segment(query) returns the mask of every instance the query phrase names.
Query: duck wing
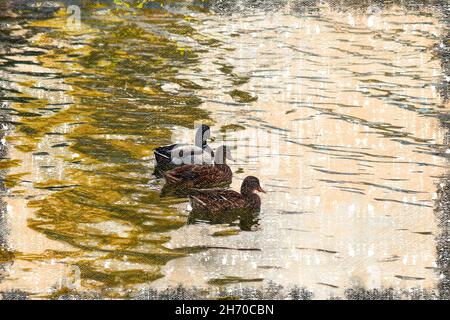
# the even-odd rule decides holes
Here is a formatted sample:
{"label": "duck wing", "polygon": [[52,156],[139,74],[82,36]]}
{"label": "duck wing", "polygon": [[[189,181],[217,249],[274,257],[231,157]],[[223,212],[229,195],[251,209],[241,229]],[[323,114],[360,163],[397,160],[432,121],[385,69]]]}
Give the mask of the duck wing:
{"label": "duck wing", "polygon": [[173,145],[162,146],[154,149],[155,158],[158,165],[169,166],[177,166],[185,164],[212,164],[214,155],[214,153],[211,148],[207,145],[203,148],[196,146],[185,144],[171,144]]}
{"label": "duck wing", "polygon": [[166,181],[170,184],[178,184],[193,188],[209,188],[217,186],[231,184],[232,174],[230,168],[222,169],[214,165],[185,165],[169,171],[164,174]]}
{"label": "duck wing", "polygon": [[241,209],[246,207],[246,202],[242,195],[236,191],[228,190],[202,190],[204,191],[199,191],[194,195],[189,196],[191,206],[194,210],[216,212],[231,210],[236,209]]}
{"label": "duck wing", "polygon": [[167,182],[170,183],[177,183],[183,182],[197,178],[199,174],[197,173],[195,169],[196,165],[188,164],[171,170],[164,173],[164,177],[165,177]]}
{"label": "duck wing", "polygon": [[163,146],[153,149],[156,161],[158,165],[168,164],[172,161],[171,154],[172,150],[176,147],[177,147],[177,144],[173,144],[171,145]]}
{"label": "duck wing", "polygon": [[173,161],[177,164],[203,164],[203,158],[202,160],[203,153],[203,149],[199,147],[195,146],[185,145],[187,146],[182,146],[173,150],[174,157]]}
{"label": "duck wing", "polygon": [[189,162],[183,159],[201,152],[201,148],[197,148],[186,144],[173,144],[169,145],[160,147],[154,149],[155,159],[158,166],[164,171],[170,170],[170,169],[183,164],[184,163],[197,163],[193,161]]}
{"label": "duck wing", "polygon": [[172,144],[172,145],[163,146],[153,149],[155,154],[158,154],[164,157],[170,157],[170,154],[172,150],[173,149],[177,146],[176,144]]}
{"label": "duck wing", "polygon": [[186,145],[182,146],[176,148],[172,150],[173,158],[173,162],[176,164],[212,164],[213,160],[212,152],[209,147],[204,149],[197,146]]}

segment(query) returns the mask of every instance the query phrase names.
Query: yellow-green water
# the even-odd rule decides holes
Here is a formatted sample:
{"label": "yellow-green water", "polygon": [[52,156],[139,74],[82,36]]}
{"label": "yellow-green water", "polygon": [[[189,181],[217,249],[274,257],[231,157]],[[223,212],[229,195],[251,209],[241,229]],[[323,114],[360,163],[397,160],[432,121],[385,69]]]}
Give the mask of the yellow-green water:
{"label": "yellow-green water", "polygon": [[[0,166],[3,171],[4,247],[1,252],[1,290],[20,289],[42,297],[69,289],[99,293],[105,297],[127,297],[133,290],[150,287],[163,288],[181,283],[186,286],[260,285],[271,281],[285,285],[305,286],[319,297],[342,294],[344,289],[358,284],[366,287],[435,288],[439,276],[436,271],[435,238],[439,232],[433,211],[434,184],[445,172],[443,135],[438,116],[446,110],[435,86],[443,77],[440,62],[433,49],[439,42],[443,29],[438,12],[428,9],[410,12],[395,6],[375,15],[359,12],[341,13],[324,6],[318,15],[296,15],[286,8],[277,12],[219,15],[198,6],[171,3],[162,8],[129,8],[123,5],[83,4],[80,29],[68,26],[64,7],[46,18],[24,21],[10,18],[4,32],[10,37],[24,37],[27,43],[11,43],[12,50],[0,51],[0,85],[4,93],[2,109],[10,123],[4,134],[4,153]],[[245,175],[258,175],[269,192],[263,196],[263,210],[248,228],[225,224],[189,223],[184,199],[159,198],[162,182],[153,176],[152,148],[170,143],[173,136],[182,141],[181,128],[191,129],[200,122],[209,124],[217,137],[236,138],[233,188],[237,189]]]}

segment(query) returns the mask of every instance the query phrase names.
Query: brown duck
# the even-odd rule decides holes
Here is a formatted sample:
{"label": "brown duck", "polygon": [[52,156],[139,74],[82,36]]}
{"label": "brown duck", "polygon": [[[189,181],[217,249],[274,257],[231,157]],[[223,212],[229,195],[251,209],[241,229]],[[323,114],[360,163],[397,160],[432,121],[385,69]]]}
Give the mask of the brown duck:
{"label": "brown duck", "polygon": [[232,172],[230,168],[226,163],[226,159],[232,160],[231,154],[229,148],[226,146],[222,146],[216,149],[213,165],[204,165],[188,164],[172,170],[168,171],[163,174],[166,181],[166,186],[168,187],[180,189],[198,189],[219,187],[228,186],[232,181]]}
{"label": "brown duck", "polygon": [[265,192],[260,185],[259,179],[253,176],[247,176],[244,180],[241,186],[240,193],[230,190],[203,190],[199,191],[194,195],[189,195],[190,203],[193,212],[197,211],[208,212],[212,214],[228,211],[241,210],[245,210],[260,211],[261,199],[256,193],[257,191],[265,193]]}

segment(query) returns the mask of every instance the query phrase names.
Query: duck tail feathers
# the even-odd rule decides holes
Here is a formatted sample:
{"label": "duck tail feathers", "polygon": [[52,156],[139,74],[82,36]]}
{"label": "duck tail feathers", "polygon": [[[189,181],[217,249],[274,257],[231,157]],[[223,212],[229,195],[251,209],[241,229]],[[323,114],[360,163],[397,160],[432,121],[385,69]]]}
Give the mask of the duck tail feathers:
{"label": "duck tail feathers", "polygon": [[193,195],[190,195],[188,196],[190,204],[192,207],[193,208],[197,205],[206,206],[206,203],[202,201],[202,200],[197,197]]}
{"label": "duck tail feathers", "polygon": [[169,172],[165,172],[164,174],[163,172],[163,175],[167,182],[173,183],[181,181],[182,180],[174,176]]}
{"label": "duck tail feathers", "polygon": [[164,151],[159,148],[158,148],[154,149],[155,156],[156,155],[157,155],[167,159],[170,159],[170,156],[163,152]]}

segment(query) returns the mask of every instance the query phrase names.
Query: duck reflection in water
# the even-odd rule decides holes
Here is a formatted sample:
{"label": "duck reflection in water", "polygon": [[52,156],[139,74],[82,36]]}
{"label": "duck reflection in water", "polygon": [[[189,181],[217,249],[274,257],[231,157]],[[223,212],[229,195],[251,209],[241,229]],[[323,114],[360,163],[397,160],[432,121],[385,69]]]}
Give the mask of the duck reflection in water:
{"label": "duck reflection in water", "polygon": [[227,212],[226,214],[218,213],[213,214],[205,212],[199,211],[191,211],[188,218],[187,223],[188,224],[206,223],[213,224],[227,224],[231,226],[239,226],[240,230],[245,231],[256,231],[259,227],[259,223],[260,219],[259,214],[259,210],[254,210],[243,209],[239,210],[235,210]]}

